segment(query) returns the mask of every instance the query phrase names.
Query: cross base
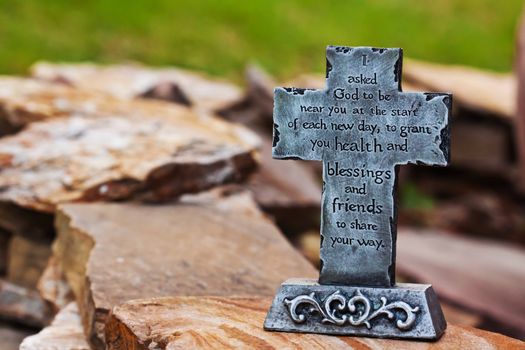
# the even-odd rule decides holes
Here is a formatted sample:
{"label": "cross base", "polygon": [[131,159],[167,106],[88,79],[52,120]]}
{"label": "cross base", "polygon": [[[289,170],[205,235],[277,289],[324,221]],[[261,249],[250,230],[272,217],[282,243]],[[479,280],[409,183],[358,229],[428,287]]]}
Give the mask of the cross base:
{"label": "cross base", "polygon": [[290,279],[282,284],[275,297],[264,324],[265,330],[274,331],[329,334],[336,335],[349,335],[388,338],[408,338],[424,340],[438,340],[446,329],[446,322],[437,297],[431,285],[425,284],[399,284],[389,288],[331,285],[321,285],[312,279]]}

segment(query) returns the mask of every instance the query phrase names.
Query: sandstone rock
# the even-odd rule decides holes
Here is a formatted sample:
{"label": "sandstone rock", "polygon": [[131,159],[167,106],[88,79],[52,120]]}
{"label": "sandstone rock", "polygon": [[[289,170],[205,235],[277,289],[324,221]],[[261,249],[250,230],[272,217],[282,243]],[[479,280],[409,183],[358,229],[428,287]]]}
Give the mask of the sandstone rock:
{"label": "sandstone rock", "polygon": [[46,266],[48,260],[51,254],[51,241],[36,239],[31,239],[21,235],[13,235],[10,241],[9,246],[7,266],[7,279],[17,285],[31,289],[35,289],[38,282]]}
{"label": "sandstone rock", "polygon": [[75,303],[71,303],[59,312],[54,319],[50,326],[45,328],[37,334],[28,337],[24,339],[20,346],[20,350],[91,350],[85,338],[77,307]]}
{"label": "sandstone rock", "polygon": [[5,76],[0,76],[0,135],[16,132],[28,124],[36,121],[68,115],[72,112],[72,108],[85,112],[93,110],[100,103],[107,100],[106,96],[92,92],[78,90],[62,84],[55,84],[48,82],[33,79]]}
{"label": "sandstone rock", "polygon": [[66,280],[61,265],[55,256],[51,256],[39,280],[38,279],[37,289],[42,297],[48,304],[55,315],[60,310],[67,306],[70,302],[74,301],[73,293]]}
{"label": "sandstone rock", "polygon": [[103,333],[104,323],[111,308],[128,300],[149,297],[175,295],[272,295],[283,280],[291,276],[315,277],[316,270],[297,253],[272,224],[260,214],[254,211],[253,201],[246,197],[242,200],[227,198],[238,194],[227,194],[225,199],[216,194],[210,194],[184,199],[181,203],[161,206],[132,204],[69,204],[61,206],[58,211],[57,224],[58,237],[55,247],[55,254],[62,263],[62,267],[78,301],[83,323],[91,343],[98,348],[103,348]]}
{"label": "sandstone rock", "polygon": [[516,78],[511,74],[495,73],[464,66],[457,66],[443,65],[413,60],[407,60],[403,68],[403,74],[405,81],[415,85],[424,90],[440,92],[446,91],[453,94],[455,104],[470,109],[494,114],[509,119],[514,119],[516,107]]}
{"label": "sandstone rock", "polygon": [[321,180],[315,173],[314,169],[303,162],[288,162],[271,158],[271,141],[262,137],[260,167],[257,173],[248,180],[248,186],[254,194],[255,199],[262,209],[272,217],[276,223],[289,237],[311,229],[318,229],[321,197]]}
{"label": "sandstone rock", "polygon": [[440,298],[465,307],[483,316],[497,321],[523,336],[525,328],[525,320],[523,316],[525,312],[524,290],[525,280],[525,250],[509,244],[470,238],[433,231],[415,231],[404,229],[398,235],[398,250],[397,268],[399,272],[418,281],[432,284]]}
{"label": "sandstone rock", "polygon": [[50,314],[46,304],[37,292],[29,289],[18,286],[4,280],[0,280],[0,319],[1,319],[21,324],[32,327],[43,327],[48,323]]}
{"label": "sandstone rock", "polygon": [[190,104],[197,108],[212,111],[218,110],[234,103],[241,98],[242,94],[240,89],[234,85],[217,79],[212,79],[201,74],[175,68],[151,68],[139,65],[115,65],[103,66],[86,63],[82,64],[56,64],[44,62],[39,62],[33,66],[31,70],[34,77],[45,80],[62,82],[84,90],[107,93],[116,97],[127,99],[141,96],[164,99],[183,104]]}
{"label": "sandstone rock", "polygon": [[22,133],[0,139],[0,202],[42,212],[52,212],[58,203],[74,201],[115,200],[134,198],[155,201],[165,200],[182,194],[200,191],[226,182],[243,180],[253,169],[257,138],[245,128],[172,104],[151,101],[115,101],[106,105],[99,105],[95,112],[83,112],[71,103],[67,117],[54,118],[29,125]]}
{"label": "sandstone rock", "polygon": [[31,331],[15,328],[9,325],[0,323],[0,341],[2,350],[18,350],[21,343],[23,339],[31,334]]}
{"label": "sandstone rock", "polygon": [[106,328],[107,350],[126,349],[132,350],[161,349],[299,349],[354,349],[395,350],[399,349],[416,350],[474,349],[478,350],[511,349],[521,349],[525,346],[523,342],[494,333],[479,330],[472,328],[449,325],[443,337],[437,342],[416,342],[412,341],[331,336],[308,334],[269,332],[264,331],[262,325],[271,302],[270,298],[182,297],[170,297],[131,301],[114,308]]}

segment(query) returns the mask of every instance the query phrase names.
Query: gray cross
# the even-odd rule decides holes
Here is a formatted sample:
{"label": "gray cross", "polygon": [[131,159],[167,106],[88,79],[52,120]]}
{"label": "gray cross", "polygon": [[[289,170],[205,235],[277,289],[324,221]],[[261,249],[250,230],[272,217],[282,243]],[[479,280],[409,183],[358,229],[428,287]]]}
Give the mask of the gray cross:
{"label": "gray cross", "polygon": [[323,90],[310,90],[294,88],[275,88],[273,158],[323,161],[323,185],[321,224],[321,268],[319,282],[324,284],[376,286],[387,287],[395,284],[396,201],[396,177],[398,166],[410,163],[445,166],[449,160],[448,121],[452,97],[448,94],[401,92],[402,49],[353,48],[329,46],[327,50],[327,87]]}

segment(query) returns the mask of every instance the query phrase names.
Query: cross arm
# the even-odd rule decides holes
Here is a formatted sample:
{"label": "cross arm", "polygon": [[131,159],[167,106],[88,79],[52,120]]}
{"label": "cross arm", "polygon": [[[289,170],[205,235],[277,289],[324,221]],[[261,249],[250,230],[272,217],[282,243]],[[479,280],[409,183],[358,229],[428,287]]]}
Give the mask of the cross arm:
{"label": "cross arm", "polygon": [[[323,105],[323,100],[326,93],[322,90],[317,90],[293,88],[276,88],[274,91],[274,103],[273,152],[273,158],[282,159],[298,158],[305,160],[322,160],[323,156],[320,148],[311,147],[311,143],[317,139],[317,134],[322,133],[322,129],[315,128],[315,124],[321,123],[322,111],[313,107]],[[311,124],[312,128],[304,127]]]}

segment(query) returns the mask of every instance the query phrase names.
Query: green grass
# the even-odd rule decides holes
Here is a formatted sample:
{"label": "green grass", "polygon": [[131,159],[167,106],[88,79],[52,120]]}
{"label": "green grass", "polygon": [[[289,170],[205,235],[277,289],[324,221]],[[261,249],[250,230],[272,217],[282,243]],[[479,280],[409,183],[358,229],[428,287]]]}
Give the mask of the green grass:
{"label": "green grass", "polygon": [[363,45],[393,47],[404,47],[406,56],[447,63],[458,63],[499,70],[510,70],[512,66],[515,27],[522,7],[522,0],[357,0],[349,1],[207,0],[199,1],[151,0],[145,1],[125,0],[0,0],[0,73],[24,73],[35,60],[71,61],[88,60],[102,62],[139,61],[154,65],[176,65],[198,69],[240,80],[246,62],[256,62],[281,78],[291,77],[299,72],[324,71],[324,47],[329,44],[356,46]]}

